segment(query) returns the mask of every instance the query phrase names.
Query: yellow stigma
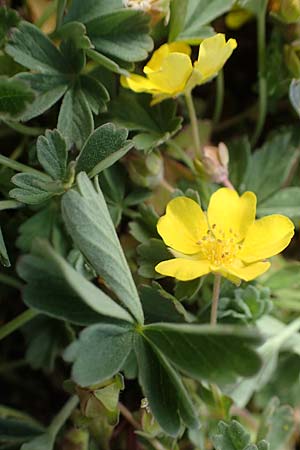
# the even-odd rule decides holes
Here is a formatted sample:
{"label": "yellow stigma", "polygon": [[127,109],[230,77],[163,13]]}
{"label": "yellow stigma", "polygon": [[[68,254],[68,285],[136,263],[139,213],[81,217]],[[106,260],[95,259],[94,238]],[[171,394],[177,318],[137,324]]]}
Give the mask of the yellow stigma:
{"label": "yellow stigma", "polygon": [[226,239],[225,234],[221,229],[217,235],[222,236],[222,239],[216,237],[214,233],[217,231],[215,223],[211,227],[198,243],[200,247],[200,251],[203,257],[209,261],[212,265],[216,266],[220,266],[231,263],[235,258],[237,254],[241,247],[237,242],[237,235],[230,230],[231,237]]}

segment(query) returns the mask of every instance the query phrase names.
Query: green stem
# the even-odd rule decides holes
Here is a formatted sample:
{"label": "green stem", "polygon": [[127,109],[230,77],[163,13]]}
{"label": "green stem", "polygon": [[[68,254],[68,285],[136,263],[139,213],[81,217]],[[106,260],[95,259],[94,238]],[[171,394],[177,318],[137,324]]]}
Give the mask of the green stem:
{"label": "green stem", "polygon": [[7,126],[15,131],[24,135],[31,136],[39,136],[39,135],[44,133],[45,129],[44,128],[34,127],[30,127],[20,123],[7,120],[3,120],[3,121]]}
{"label": "green stem", "polygon": [[202,160],[201,144],[197,117],[191,92],[192,91],[188,91],[185,93],[185,97],[189,115],[191,123],[193,139],[194,143],[196,157],[197,155]]}
{"label": "green stem", "polygon": [[214,326],[215,325],[217,324],[217,316],[219,299],[221,282],[221,275],[217,274],[215,274],[214,279],[213,291],[212,300],[211,313],[210,324]]}
{"label": "green stem", "polygon": [[0,155],[0,165],[10,168],[18,172],[30,173],[33,174],[38,175],[44,178],[45,179],[49,180],[48,176],[42,172],[24,164],[20,163],[19,162],[6,157],[2,155]]}
{"label": "green stem", "polygon": [[223,70],[220,70],[217,77],[216,82],[216,99],[214,112],[213,117],[213,122],[214,126],[219,123],[222,114],[224,102],[224,77]]}
{"label": "green stem", "polygon": [[267,112],[267,93],[266,70],[266,19],[267,1],[265,0],[264,4],[258,14],[257,21],[257,40],[258,62],[258,72],[259,80],[258,78],[259,94],[259,106],[258,117],[255,130],[251,142],[252,146],[255,146],[260,136],[264,126],[266,118]]}
{"label": "green stem", "polygon": [[56,436],[59,431],[67,420],[77,405],[79,400],[77,396],[72,396],[66,403],[56,416],[55,416],[50,425],[48,429],[48,431],[52,436]]}
{"label": "green stem", "polygon": [[39,314],[39,312],[28,309],[17,317],[6,324],[0,327],[0,340],[4,339],[6,337],[18,329],[31,320]]}
{"label": "green stem", "polygon": [[2,273],[0,271],[0,284],[3,284],[8,286],[13,287],[17,289],[21,289],[23,286],[22,282],[17,279],[10,276]]}

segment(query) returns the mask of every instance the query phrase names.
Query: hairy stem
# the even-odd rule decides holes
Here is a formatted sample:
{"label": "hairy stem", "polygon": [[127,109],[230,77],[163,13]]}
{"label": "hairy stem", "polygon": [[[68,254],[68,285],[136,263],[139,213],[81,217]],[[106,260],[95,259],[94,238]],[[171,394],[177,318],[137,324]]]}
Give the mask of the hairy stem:
{"label": "hairy stem", "polygon": [[192,133],[195,150],[195,154],[202,160],[201,144],[197,117],[195,108],[192,96],[191,91],[187,91],[185,94],[186,103],[188,110],[189,115],[192,129]]}
{"label": "hairy stem", "polygon": [[33,174],[38,175],[48,180],[49,180],[49,177],[42,172],[31,167],[14,160],[13,160],[2,155],[0,155],[0,165],[10,168],[18,172],[29,173]]}
{"label": "hairy stem", "polygon": [[258,117],[255,130],[253,135],[251,141],[252,146],[255,146],[260,136],[264,126],[266,118],[267,110],[267,93],[266,70],[266,19],[267,1],[265,0],[264,4],[258,14],[257,19],[257,40],[258,62],[258,72],[259,80],[258,78],[259,94],[259,106]]}
{"label": "hairy stem", "polygon": [[217,316],[218,306],[220,291],[221,279],[221,275],[217,274],[215,274],[214,279],[213,291],[212,300],[211,312],[210,323],[212,325],[216,325],[217,323]]}
{"label": "hairy stem", "polygon": [[214,112],[213,117],[213,122],[214,126],[219,123],[222,114],[224,102],[224,77],[223,70],[220,70],[216,79],[216,99]]}

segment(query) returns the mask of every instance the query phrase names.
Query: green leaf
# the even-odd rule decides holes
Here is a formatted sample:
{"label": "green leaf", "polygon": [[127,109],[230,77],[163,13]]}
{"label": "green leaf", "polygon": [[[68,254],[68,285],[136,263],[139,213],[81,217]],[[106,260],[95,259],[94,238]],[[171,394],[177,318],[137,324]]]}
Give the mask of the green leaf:
{"label": "green leaf", "polygon": [[153,42],[149,34],[149,17],[141,11],[130,9],[125,9],[98,16],[86,24],[88,34],[95,47],[99,52],[121,60],[131,62],[140,61],[146,59],[149,51],[153,50]]}
{"label": "green leaf", "polygon": [[12,27],[16,27],[18,24],[20,20],[20,18],[16,11],[16,10],[2,6],[0,10],[0,47],[2,47],[5,42],[8,33]]}
{"label": "green leaf", "polygon": [[97,0],[97,2],[94,0],[85,0],[84,2],[81,0],[73,0],[70,9],[69,7],[68,13],[64,19],[64,23],[76,20],[85,23],[90,20],[106,14],[123,7],[123,3],[122,0],[110,0],[109,2],[106,0]]}
{"label": "green leaf", "polygon": [[242,191],[245,189],[244,184],[245,176],[251,160],[251,147],[250,142],[247,136],[243,136],[235,139],[228,144],[229,156],[229,173],[231,182],[236,189]]}
{"label": "green leaf", "polygon": [[299,153],[293,141],[293,136],[291,131],[282,131],[271,137],[260,149],[256,150],[251,159],[245,179],[244,189],[254,191],[258,198],[258,202],[262,202],[279,190],[286,180],[299,157]]}
{"label": "green leaf", "polygon": [[31,70],[39,72],[51,74],[64,73],[68,73],[68,67],[66,64],[62,54],[54,45],[48,37],[34,25],[28,22],[22,21],[14,31],[9,42],[6,46],[6,52],[11,56],[20,64]]}
{"label": "green leaf", "polygon": [[[227,393],[235,402],[238,406],[243,407],[246,405],[254,393],[258,391],[268,383],[272,376],[277,366],[279,352],[294,336],[298,336],[298,331],[300,328],[300,320],[296,319],[287,325],[283,324],[279,322],[279,326],[277,325],[273,331],[270,325],[274,319],[269,316],[265,316],[258,322],[259,328],[262,331],[268,330],[269,338],[258,350],[263,363],[258,373],[253,377],[249,379],[243,379],[239,381],[234,385],[226,389]],[[275,321],[276,325],[279,321]]]}
{"label": "green leaf", "polygon": [[[65,323],[45,316],[38,316],[29,322],[30,324],[25,325],[22,330],[25,335],[27,347],[25,357],[28,364],[35,370],[39,369],[45,372],[53,371],[55,366],[55,360],[62,352],[69,341],[69,336]],[[44,351],[40,351],[42,347]]]}
{"label": "green leaf", "polygon": [[216,450],[264,450],[269,450],[274,448],[269,446],[268,442],[262,440],[257,446],[250,443],[250,435],[244,428],[241,424],[234,420],[233,420],[228,424],[222,421],[219,422],[218,429],[219,434],[212,435],[212,441],[214,445]]}
{"label": "green leaf", "polygon": [[260,427],[258,431],[258,437],[264,439],[270,443],[270,450],[281,450],[285,447],[295,430],[294,410],[288,405],[280,405],[278,398],[272,398],[262,416],[262,419]]}
{"label": "green leaf", "polygon": [[80,78],[80,84],[92,111],[95,114],[99,114],[99,112],[103,112],[107,110],[107,106],[106,105],[109,100],[109,93],[101,82],[92,76],[88,75],[82,75]]}
{"label": "green leaf", "polygon": [[239,3],[238,3],[240,7],[247,9],[257,15],[263,14],[265,10],[267,3],[268,0],[239,0]]}
{"label": "green leaf", "polygon": [[276,193],[259,204],[257,212],[258,216],[263,216],[273,214],[282,214],[287,216],[296,221],[298,221],[300,217],[300,187],[289,187],[281,190]]}
{"label": "green leaf", "polygon": [[84,171],[90,174],[90,176],[94,176],[113,164],[124,155],[132,148],[133,144],[132,142],[127,140],[128,132],[125,128],[117,129],[113,123],[107,123],[96,129],[93,134],[91,134],[81,151],[77,160],[76,168],[76,172]]}
{"label": "green leaf", "polygon": [[291,82],[289,89],[289,98],[291,102],[292,105],[299,116],[300,116],[300,80],[296,79],[293,79]]}
{"label": "green leaf", "polygon": [[66,40],[71,40],[74,44],[77,49],[88,49],[92,47],[92,43],[86,34],[86,28],[83,23],[75,21],[73,22],[69,22],[60,27],[58,31],[55,32],[55,37],[60,38]]}
{"label": "green leaf", "polygon": [[0,261],[2,265],[6,267],[10,267],[10,261],[7,252],[5,244],[2,233],[1,226],[0,228]]}
{"label": "green leaf", "polygon": [[65,93],[68,88],[69,81],[64,75],[32,73],[21,73],[15,76],[15,78],[27,83],[31,89],[35,92],[36,96],[32,103],[28,105],[25,111],[21,116],[22,120],[26,121],[42,114],[53,106]]}
{"label": "green leaf", "polygon": [[27,173],[19,173],[14,175],[11,180],[18,188],[13,189],[9,192],[9,196],[23,203],[33,205],[37,204],[42,203],[54,196],[63,192],[62,187],[60,184],[53,181],[49,178],[49,180],[45,179],[42,173],[41,175]]}
{"label": "green leaf", "polygon": [[73,362],[72,371],[72,377],[75,382],[82,386],[87,386],[101,383],[111,378],[121,370],[133,346],[133,329],[127,326],[108,324],[97,324],[87,328],[80,333],[79,340],[74,342],[67,348],[64,356],[67,361]]}
{"label": "green leaf", "polygon": [[219,383],[228,383],[234,381],[238,376],[249,377],[255,375],[261,367],[261,361],[258,355],[253,348],[262,342],[256,331],[232,326],[224,326],[211,327],[207,325],[189,325],[161,323],[149,325],[145,327],[143,332],[146,337],[157,346],[162,353],[180,370],[187,375],[200,380]]}
{"label": "green leaf", "polygon": [[71,190],[64,195],[62,201],[62,208],[63,218],[70,234],[76,245],[94,269],[100,275],[139,322],[143,322],[143,314],[140,302],[132,276],[119,241],[109,214],[102,192],[98,186],[96,191],[85,173],[80,173],[77,177],[77,183],[79,191]]}
{"label": "green leaf", "polygon": [[53,232],[53,228],[58,218],[58,212],[56,206],[51,203],[44,208],[39,211],[28,219],[23,222],[18,229],[19,235],[16,242],[17,247],[24,252],[30,252],[32,244],[35,238],[41,238],[49,240]]}
{"label": "green leaf", "polygon": [[27,105],[33,102],[34,98],[34,94],[32,90],[26,84],[19,80],[12,78],[10,79],[6,77],[0,77],[0,118],[14,119],[19,118],[26,109]]}
{"label": "green leaf", "polygon": [[67,154],[66,143],[63,137],[58,130],[46,130],[45,136],[40,136],[37,141],[37,156],[40,163],[46,172],[55,180],[64,180],[66,175],[67,167]]}
{"label": "green leaf", "polygon": [[214,34],[213,28],[206,26],[218,17],[230,10],[235,0],[188,0],[187,8],[184,26],[178,35],[174,33],[173,37],[178,41],[185,41],[194,44],[199,44],[202,39],[211,35]]}
{"label": "green leaf", "polygon": [[188,4],[188,0],[173,0],[170,5],[170,15],[169,30],[169,34],[168,38],[169,42],[173,42],[182,30],[183,30],[185,23],[187,8]]}
{"label": "green leaf", "polygon": [[162,289],[158,283],[153,283],[153,286],[142,286],[140,293],[142,303],[145,316],[145,323],[162,322],[170,322],[181,323],[185,321],[186,316],[186,312],[181,304],[172,295],[168,294]]}
{"label": "green leaf", "polygon": [[78,87],[73,87],[67,91],[64,97],[59,114],[57,127],[66,140],[68,148],[75,144],[78,149],[81,149],[86,140],[92,132],[94,127],[94,120],[87,100],[82,90]]}
{"label": "green leaf", "polygon": [[103,292],[88,281],[79,273],[74,270],[71,266],[44,241],[37,240],[35,248],[35,255],[28,255],[23,257],[18,264],[18,274],[28,283],[24,290],[24,302],[29,306],[52,317],[68,321],[79,324],[89,324],[102,321],[103,315],[127,321],[132,321],[131,316],[121,307]]}
{"label": "green leaf", "polygon": [[172,259],[173,255],[169,252],[162,240],[160,239],[151,238],[149,241],[138,246],[137,250],[138,256],[138,263],[139,267],[138,272],[142,277],[147,278],[153,278],[158,279],[163,277],[155,271],[155,266],[162,261]]}
{"label": "green leaf", "polygon": [[176,115],[176,104],[173,99],[167,100],[153,107],[150,106],[150,96],[143,94],[135,95],[129,92],[123,91],[119,98],[112,102],[109,109],[115,121],[133,131],[139,131],[133,139],[137,149],[148,150],[156,147],[167,141],[181,128],[182,118]]}
{"label": "green leaf", "polygon": [[0,448],[2,449],[3,441],[12,446],[16,444],[19,449],[20,444],[42,433],[44,429],[41,425],[30,417],[15,410],[1,406],[0,407],[0,440],[1,444]]}
{"label": "green leaf", "polygon": [[161,352],[154,346],[150,344],[140,336],[137,336],[135,342],[135,349],[138,362],[139,372],[139,381],[142,387],[144,394],[147,398],[152,413],[163,430],[168,434],[174,437],[178,436],[181,428],[181,421],[190,428],[197,428],[199,424],[193,405],[181,380],[174,369],[170,366],[168,362]]}

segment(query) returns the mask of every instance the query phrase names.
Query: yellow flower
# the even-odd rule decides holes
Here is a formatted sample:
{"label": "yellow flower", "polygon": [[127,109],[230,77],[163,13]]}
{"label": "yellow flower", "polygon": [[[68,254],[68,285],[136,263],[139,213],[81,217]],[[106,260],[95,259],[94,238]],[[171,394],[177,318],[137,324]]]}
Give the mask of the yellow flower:
{"label": "yellow flower", "polygon": [[287,247],[294,233],[294,224],[286,217],[278,214],[267,216],[255,221],[256,209],[256,195],[251,192],[245,192],[241,197],[235,191],[228,188],[221,188],[212,195],[208,208],[207,213],[203,212],[200,206],[194,201],[186,197],[178,197],[170,201],[167,207],[166,214],[159,219],[157,227],[159,233],[175,258],[159,263],[155,268],[158,273],[184,281],[195,279],[211,272],[219,274],[237,284],[242,280],[249,281],[259,276],[269,269],[270,265],[265,259],[277,254]]}
{"label": "yellow flower", "polygon": [[184,92],[192,89],[197,85],[203,84],[211,80],[221,69],[236,47],[237,43],[234,39],[230,39],[226,42],[224,34],[217,34],[214,36],[203,40],[199,48],[199,54],[198,59],[193,65],[190,57],[191,53],[191,49],[188,44],[176,42],[162,45],[159,49],[154,52],[150,60],[143,70],[146,77],[134,74],[127,77],[121,76],[121,84],[125,87],[137,92],[145,92],[153,95],[153,104],[157,103],[168,97],[174,97]]}

